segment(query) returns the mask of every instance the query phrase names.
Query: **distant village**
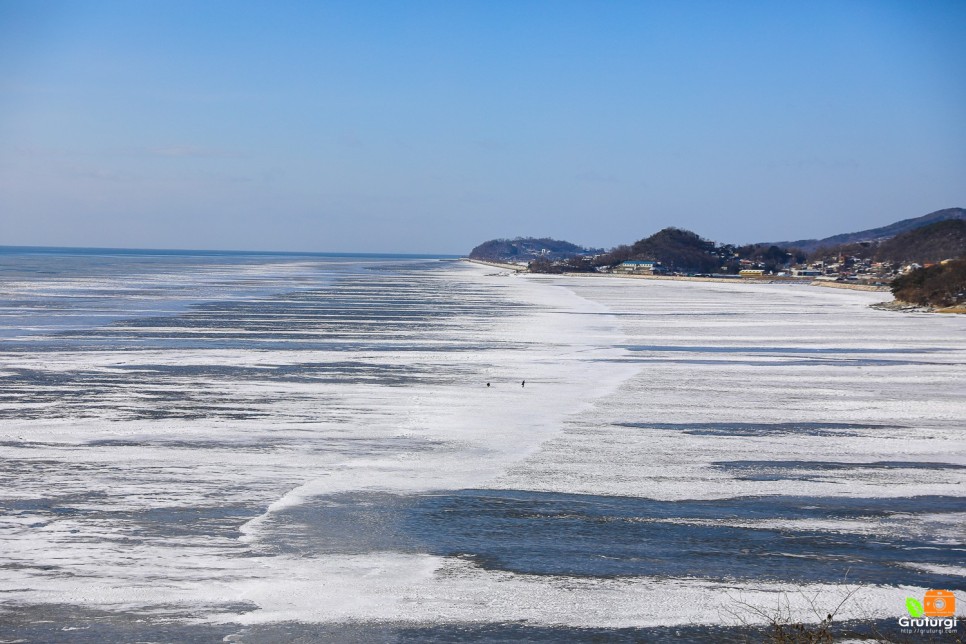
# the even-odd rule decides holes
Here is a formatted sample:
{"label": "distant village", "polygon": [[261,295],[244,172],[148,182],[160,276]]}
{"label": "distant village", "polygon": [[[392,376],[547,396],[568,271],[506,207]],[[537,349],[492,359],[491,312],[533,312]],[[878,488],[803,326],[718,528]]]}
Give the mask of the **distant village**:
{"label": "distant village", "polygon": [[[883,286],[889,284],[895,277],[934,263],[921,264],[916,263],[900,264],[873,260],[861,257],[841,255],[829,260],[820,260],[804,263],[790,263],[780,268],[770,267],[763,262],[736,257],[738,268],[737,273],[729,272],[727,266],[723,266],[721,272],[701,273],[670,270],[658,261],[644,260],[627,260],[616,266],[595,266],[595,272],[631,275],[669,275],[699,277],[734,278],[769,278],[805,279],[819,281],[846,282]],[[530,261],[522,265],[530,269]]]}
{"label": "distant village", "polygon": [[[778,279],[841,282],[879,286],[886,286],[896,277],[921,268],[952,261],[953,258],[921,263],[884,261],[858,255],[812,252],[811,257],[772,246],[758,255],[765,255],[760,259],[748,258],[749,248],[736,248],[729,245],[719,246],[713,243],[713,248],[704,248],[704,258],[714,257],[720,261],[704,264],[704,270],[670,265],[658,260],[644,259],[630,259],[614,262],[614,250],[607,253],[587,253],[555,258],[555,252],[548,249],[530,249],[533,255],[530,259],[501,258],[503,262],[531,272],[546,273],[595,273],[644,276],[677,276],[736,279]],[[719,264],[717,270],[710,264]]]}

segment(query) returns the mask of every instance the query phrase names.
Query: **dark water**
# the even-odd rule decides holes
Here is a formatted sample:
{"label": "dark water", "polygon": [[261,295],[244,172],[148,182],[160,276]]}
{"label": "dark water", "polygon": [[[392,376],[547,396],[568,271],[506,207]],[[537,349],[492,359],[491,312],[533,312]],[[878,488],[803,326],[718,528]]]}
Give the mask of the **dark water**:
{"label": "dark water", "polygon": [[[928,365],[940,363],[922,359],[914,360],[901,358],[908,353],[919,356],[932,354],[942,357],[949,353],[951,347],[945,346],[906,348],[819,347],[809,346],[712,346],[688,344],[684,346],[674,345],[621,345],[632,353],[632,357],[621,359],[621,362],[637,362],[651,364],[684,364],[707,365],[721,364],[764,367],[769,366],[784,366],[866,367],[889,366]],[[740,356],[755,356],[754,360],[741,360]],[[684,357],[679,354],[692,354],[696,357]],[[940,364],[949,364],[945,360]]]}
{"label": "dark water", "polygon": [[[356,493],[320,498],[311,503],[283,510],[272,517],[272,524],[280,527],[270,540],[281,552],[358,554],[381,551],[415,552],[466,558],[482,568],[527,574],[599,577],[647,576],[661,578],[689,577],[719,581],[752,580],[792,584],[823,583],[904,584],[940,588],[959,587],[962,577],[931,573],[899,565],[915,550],[918,563],[958,566],[966,559],[966,549],[901,531],[866,534],[807,529],[808,521],[862,521],[874,526],[877,521],[964,511],[961,497],[924,497],[881,499],[772,496],[707,501],[657,501],[648,499],[519,491],[463,490],[419,495]],[[802,527],[736,527],[729,523],[765,520],[797,520]]]}
{"label": "dark water", "polygon": [[794,435],[825,436],[840,436],[859,435],[859,430],[878,429],[897,429],[895,425],[878,425],[832,422],[781,422],[773,423],[729,422],[689,422],[687,423],[622,423],[622,427],[645,429],[676,430],[685,434],[719,436],[771,436]]}

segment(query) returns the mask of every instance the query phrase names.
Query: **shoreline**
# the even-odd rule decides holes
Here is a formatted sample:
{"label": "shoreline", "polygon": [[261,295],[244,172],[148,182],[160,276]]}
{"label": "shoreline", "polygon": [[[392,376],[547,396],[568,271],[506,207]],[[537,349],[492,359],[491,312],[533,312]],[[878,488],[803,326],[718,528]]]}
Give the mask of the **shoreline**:
{"label": "shoreline", "polygon": [[815,280],[808,285],[813,286],[829,288],[847,289],[874,292],[884,292],[891,293],[891,289],[887,286],[879,286],[863,284],[854,284],[835,282],[821,281]]}
{"label": "shoreline", "polygon": [[[610,277],[634,279],[703,282],[733,284],[785,284],[799,286],[809,286],[876,292],[891,293],[889,286],[879,286],[864,284],[855,284],[809,279],[775,277],[771,278],[759,278],[737,277],[733,278],[689,276],[681,275],[654,275],[619,273],[573,272],[564,272],[557,274],[546,274],[567,277]],[[516,264],[503,263],[464,258],[466,262],[522,273],[537,275],[542,273],[530,273],[526,268]]]}
{"label": "shoreline", "polygon": [[527,267],[514,264],[495,262],[466,258],[461,258],[461,260],[470,263],[513,271],[517,273],[528,272]]}

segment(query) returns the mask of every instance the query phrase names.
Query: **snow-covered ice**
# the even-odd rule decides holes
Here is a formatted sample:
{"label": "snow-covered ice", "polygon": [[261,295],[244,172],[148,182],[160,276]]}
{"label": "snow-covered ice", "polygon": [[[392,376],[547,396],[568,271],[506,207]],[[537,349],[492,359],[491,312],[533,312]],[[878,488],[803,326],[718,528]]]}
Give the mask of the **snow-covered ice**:
{"label": "snow-covered ice", "polygon": [[[966,404],[966,317],[873,311],[882,294],[793,286],[494,274],[493,269],[465,264],[398,260],[298,260],[194,267],[188,288],[177,265],[150,266],[127,281],[101,274],[0,282],[6,304],[0,344],[1,592],[3,610],[84,605],[121,614],[142,611],[199,625],[414,623],[419,624],[522,623],[560,628],[644,628],[761,622],[740,606],[785,606],[796,619],[815,620],[814,610],[853,593],[838,617],[858,620],[897,618],[907,598],[939,584],[962,584]],[[500,548],[506,538],[520,540],[514,553]]]}

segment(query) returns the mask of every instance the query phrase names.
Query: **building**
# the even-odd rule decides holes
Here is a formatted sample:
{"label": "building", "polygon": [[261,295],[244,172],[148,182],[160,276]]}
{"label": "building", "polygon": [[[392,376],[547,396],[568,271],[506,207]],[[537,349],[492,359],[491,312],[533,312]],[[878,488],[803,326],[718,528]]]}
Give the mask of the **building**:
{"label": "building", "polygon": [[625,261],[615,268],[614,272],[618,273],[635,274],[650,274],[663,273],[665,269],[659,262],[653,261],[643,261],[634,260],[630,261]]}

